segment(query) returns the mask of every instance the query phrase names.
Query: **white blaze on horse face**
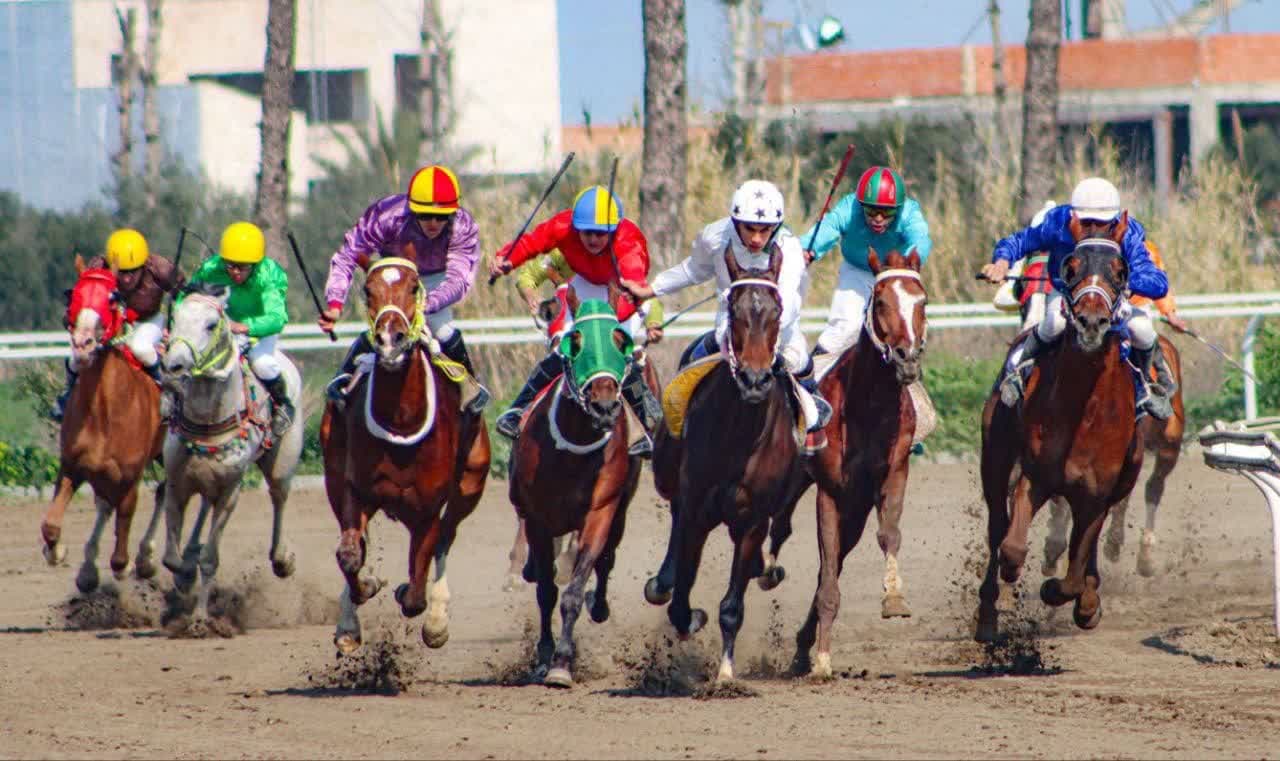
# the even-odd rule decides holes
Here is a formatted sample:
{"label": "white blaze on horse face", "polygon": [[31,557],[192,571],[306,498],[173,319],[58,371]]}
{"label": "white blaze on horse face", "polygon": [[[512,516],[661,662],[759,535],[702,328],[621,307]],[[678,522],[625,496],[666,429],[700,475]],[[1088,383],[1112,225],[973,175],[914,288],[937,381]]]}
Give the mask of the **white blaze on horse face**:
{"label": "white blaze on horse face", "polygon": [[381,270],[382,280],[388,285],[393,285],[399,282],[401,278],[401,274],[396,267],[386,267]]}
{"label": "white blaze on horse face", "polygon": [[906,326],[907,336],[911,346],[915,347],[919,343],[914,328],[914,314],[916,305],[926,298],[924,294],[914,295],[907,292],[901,279],[894,281],[892,286],[897,296],[900,316]]}
{"label": "white blaze on horse face", "polygon": [[99,340],[101,327],[101,317],[95,310],[88,308],[82,308],[77,315],[71,335],[71,346],[73,363],[79,365],[87,362],[89,353],[96,347]]}

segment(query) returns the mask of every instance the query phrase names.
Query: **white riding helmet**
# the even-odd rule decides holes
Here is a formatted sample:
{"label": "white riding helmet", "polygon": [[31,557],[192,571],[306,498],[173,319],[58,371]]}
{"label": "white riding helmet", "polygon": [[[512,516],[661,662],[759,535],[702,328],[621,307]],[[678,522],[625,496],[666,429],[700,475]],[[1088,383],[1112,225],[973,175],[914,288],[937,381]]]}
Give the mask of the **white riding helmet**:
{"label": "white riding helmet", "polygon": [[733,194],[730,214],[731,220],[752,224],[768,224],[780,226],[784,219],[784,201],[780,190],[771,182],[760,180],[747,180]]}
{"label": "white riding helmet", "polygon": [[1111,182],[1099,177],[1090,177],[1080,182],[1073,191],[1071,197],[1071,207],[1080,220],[1091,220],[1105,222],[1114,221],[1121,213],[1119,192]]}

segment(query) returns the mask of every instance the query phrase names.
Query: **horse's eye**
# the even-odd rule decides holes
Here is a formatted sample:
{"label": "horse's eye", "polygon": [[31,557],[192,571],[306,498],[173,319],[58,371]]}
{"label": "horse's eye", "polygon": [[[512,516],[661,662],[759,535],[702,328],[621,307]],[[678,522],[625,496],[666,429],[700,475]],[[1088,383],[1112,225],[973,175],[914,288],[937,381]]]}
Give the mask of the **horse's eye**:
{"label": "horse's eye", "polygon": [[214,330],[217,326],[217,320],[209,320],[206,324],[206,329],[210,331]]}

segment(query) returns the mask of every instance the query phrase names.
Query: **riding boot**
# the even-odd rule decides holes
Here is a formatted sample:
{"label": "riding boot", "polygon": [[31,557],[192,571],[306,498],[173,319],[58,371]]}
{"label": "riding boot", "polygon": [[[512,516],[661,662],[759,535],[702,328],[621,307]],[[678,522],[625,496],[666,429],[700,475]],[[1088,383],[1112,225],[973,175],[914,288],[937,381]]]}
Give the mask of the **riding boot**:
{"label": "riding boot", "polygon": [[356,367],[356,360],[358,356],[372,352],[373,348],[369,340],[366,332],[361,332],[350,347],[339,371],[326,387],[325,392],[327,398],[337,404],[340,410],[347,400],[348,386]]}
{"label": "riding boot", "polygon": [[278,438],[284,434],[293,423],[297,411],[289,395],[285,378],[282,373],[274,379],[263,383],[272,400],[272,415],[271,426],[273,434]]}
{"label": "riding boot", "polygon": [[1036,331],[1032,330],[1027,335],[1022,344],[1021,353],[1018,360],[1006,366],[1004,376],[1000,383],[999,390],[1002,403],[1009,407],[1015,407],[1022,398],[1024,391],[1024,381],[1023,374],[1024,368],[1029,367],[1042,352],[1046,344],[1040,340]]}
{"label": "riding boot", "polygon": [[633,424],[638,423],[641,430],[631,432],[628,454],[645,457],[651,456],[653,447],[651,436],[662,419],[663,411],[660,403],[644,379],[643,366],[637,362],[631,362],[623,380],[621,392],[634,418],[629,417]]}
{"label": "riding boot", "polygon": [[52,405],[49,414],[50,418],[58,423],[62,422],[65,412],[65,407],[73,390],[79,374],[71,368],[70,360],[69,359],[64,362],[64,367],[65,377],[63,390],[59,393]]}
{"label": "riding boot", "polygon": [[563,367],[563,358],[558,354],[552,353],[543,358],[535,367],[508,410],[498,417],[495,423],[495,431],[513,441],[518,438],[520,421],[526,406],[531,403],[539,392],[560,375]]}
{"label": "riding boot", "polygon": [[1170,398],[1171,394],[1162,383],[1150,381],[1152,369],[1158,344],[1149,349],[1131,348],[1131,360],[1139,371],[1146,394],[1139,404],[1153,417],[1159,420],[1167,420],[1173,413]]}
{"label": "riding boot", "polygon": [[1154,347],[1154,367],[1156,371],[1156,381],[1165,391],[1167,396],[1171,399],[1178,389],[1178,384],[1169,365],[1161,344],[1157,341]]}
{"label": "riding boot", "polygon": [[465,413],[479,415],[490,400],[490,393],[478,380],[462,336],[461,331],[455,330],[452,336],[446,341],[440,343],[441,351],[445,356],[463,366],[466,370],[469,377],[463,382],[463,399],[462,408]]}
{"label": "riding boot", "polygon": [[168,421],[171,416],[173,403],[171,394],[167,391],[159,361],[158,363],[148,366],[142,366],[145,373],[156,383],[160,390],[159,412],[162,421]]}

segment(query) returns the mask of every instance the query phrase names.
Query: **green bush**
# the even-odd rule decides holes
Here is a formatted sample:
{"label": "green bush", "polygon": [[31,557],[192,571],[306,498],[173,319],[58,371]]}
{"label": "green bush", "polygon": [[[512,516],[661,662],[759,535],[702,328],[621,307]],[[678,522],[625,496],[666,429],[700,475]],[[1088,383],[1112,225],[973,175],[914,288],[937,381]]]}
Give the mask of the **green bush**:
{"label": "green bush", "polygon": [[980,450],[982,408],[1000,369],[1001,360],[974,360],[942,355],[933,355],[926,358],[923,381],[938,413],[938,427],[925,443],[930,451],[952,454],[975,454]]}
{"label": "green bush", "polygon": [[0,485],[7,486],[40,488],[53,484],[57,477],[59,469],[59,458],[42,447],[31,445],[13,445],[0,441]]}

